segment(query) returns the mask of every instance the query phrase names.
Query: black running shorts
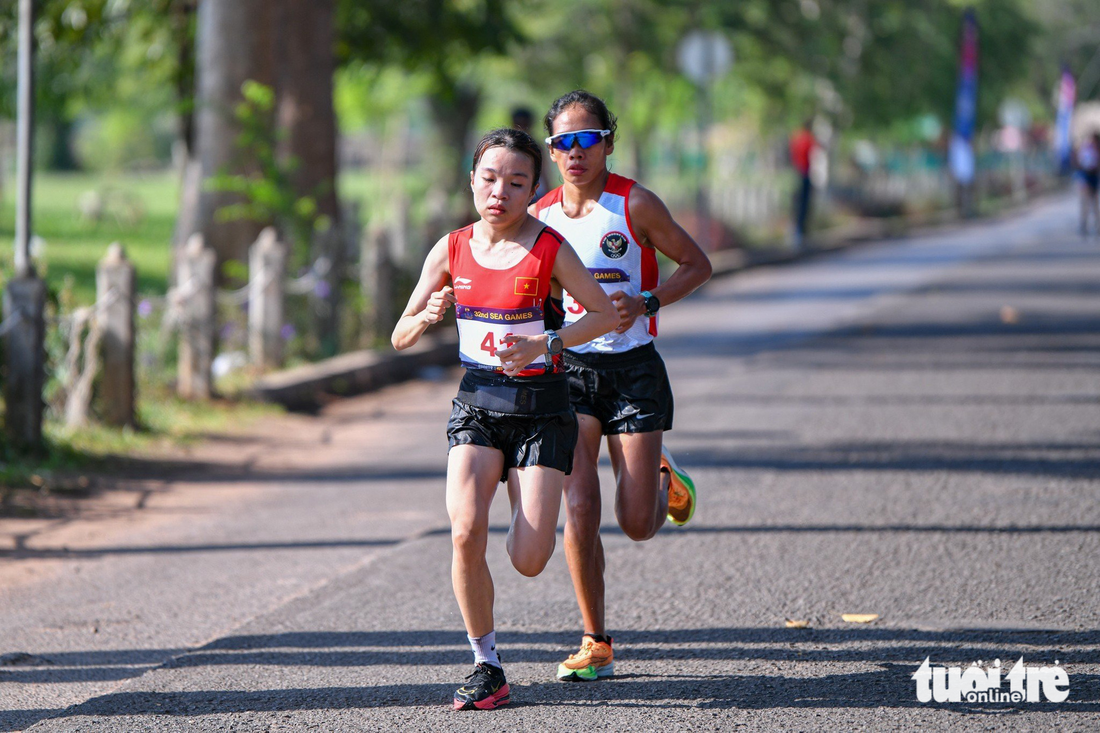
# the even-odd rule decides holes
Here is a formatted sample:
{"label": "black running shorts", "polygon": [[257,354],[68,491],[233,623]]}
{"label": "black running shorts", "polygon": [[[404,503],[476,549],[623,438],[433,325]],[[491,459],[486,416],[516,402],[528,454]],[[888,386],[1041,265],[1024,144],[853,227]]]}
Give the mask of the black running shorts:
{"label": "black running shorts", "polygon": [[479,374],[474,370],[469,370],[462,382],[447,425],[448,446],[475,445],[497,449],[504,454],[504,463],[501,481],[506,482],[509,469],[539,465],[569,473],[572,467],[573,455],[578,433],[575,415],[569,404],[566,384],[559,373],[549,380],[514,380],[503,376]]}
{"label": "black running shorts", "polygon": [[600,421],[603,434],[642,433],[672,429],[674,403],[671,387],[663,360],[651,343],[620,354],[577,354],[566,350],[564,362],[570,389],[570,400],[577,413],[591,415]]}

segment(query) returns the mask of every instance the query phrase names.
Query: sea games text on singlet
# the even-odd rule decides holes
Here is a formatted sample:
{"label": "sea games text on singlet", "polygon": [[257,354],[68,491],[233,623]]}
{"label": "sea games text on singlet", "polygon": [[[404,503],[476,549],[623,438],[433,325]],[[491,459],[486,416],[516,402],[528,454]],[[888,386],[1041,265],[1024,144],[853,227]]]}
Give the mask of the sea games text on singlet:
{"label": "sea games text on singlet", "polygon": [[[628,206],[629,192],[636,181],[611,173],[604,190],[592,211],[586,216],[574,219],[565,215],[562,205],[562,187],[555,188],[536,203],[538,218],[564,235],[593,276],[608,294],[621,290],[631,296],[656,287],[660,279],[655,249],[639,245],[632,229]],[[657,317],[649,318],[641,315],[623,335],[612,332],[569,350],[579,353],[619,353],[650,343],[657,334]],[[565,324],[575,322],[585,313],[584,308],[566,293],[565,298]]]}
{"label": "sea games text on singlet", "polygon": [[[551,277],[557,254],[563,240],[559,234],[549,227],[544,228],[537,237],[530,251],[518,264],[506,269],[493,269],[478,265],[469,246],[473,229],[471,225],[449,234],[449,262],[456,304],[460,357],[462,365],[470,369],[503,371],[497,351],[505,347],[504,339],[510,334],[539,335],[546,329],[544,311],[551,292]],[[520,377],[539,375],[556,370],[544,355],[518,373]]]}

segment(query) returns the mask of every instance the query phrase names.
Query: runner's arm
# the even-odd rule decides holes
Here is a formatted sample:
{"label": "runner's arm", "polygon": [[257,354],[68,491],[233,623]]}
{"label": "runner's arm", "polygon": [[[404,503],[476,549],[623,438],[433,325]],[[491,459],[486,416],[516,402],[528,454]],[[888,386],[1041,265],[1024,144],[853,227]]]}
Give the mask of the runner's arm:
{"label": "runner's arm", "polygon": [[407,305],[394,329],[390,340],[396,350],[401,350],[414,346],[429,325],[440,321],[451,304],[456,303],[452,287],[447,284],[450,279],[448,255],[448,239],[445,235],[433,247],[426,258],[419,280],[411,295]]}
{"label": "runner's arm", "polygon": [[[585,267],[568,242],[563,242],[557,254],[552,274],[553,280],[583,306],[587,312],[579,320],[557,331],[566,348],[587,342],[613,329],[618,321],[618,316],[609,298]],[[498,352],[505,374],[512,376],[546,352],[548,337],[544,334],[529,336],[515,334],[508,337],[509,345]]]}
{"label": "runner's arm", "polygon": [[568,242],[563,242],[558,252],[553,271],[553,279],[577,301],[585,308],[586,312],[580,319],[557,332],[566,348],[586,343],[597,337],[607,333],[615,327],[619,319],[615,308],[608,296],[597,282]]}
{"label": "runner's arm", "polygon": [[[662,308],[684,298],[706,282],[712,274],[711,264],[707,256],[687,232],[674,220],[664,202],[652,192],[636,183],[631,189],[628,202],[632,228],[641,245],[651,246],[678,264],[677,268],[668,279],[650,291],[658,300]],[[628,296],[620,290],[611,295],[621,320],[616,332],[625,332],[637,318],[645,314],[645,303],[642,295]]]}

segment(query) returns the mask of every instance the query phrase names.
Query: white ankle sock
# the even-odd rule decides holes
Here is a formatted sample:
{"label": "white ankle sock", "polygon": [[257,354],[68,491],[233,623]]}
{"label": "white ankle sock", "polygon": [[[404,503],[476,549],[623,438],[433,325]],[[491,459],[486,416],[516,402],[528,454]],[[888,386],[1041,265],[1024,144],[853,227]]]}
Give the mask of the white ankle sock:
{"label": "white ankle sock", "polygon": [[467,636],[475,657],[475,664],[484,662],[493,666],[501,667],[500,658],[496,651],[495,642],[495,630],[485,635],[477,638]]}

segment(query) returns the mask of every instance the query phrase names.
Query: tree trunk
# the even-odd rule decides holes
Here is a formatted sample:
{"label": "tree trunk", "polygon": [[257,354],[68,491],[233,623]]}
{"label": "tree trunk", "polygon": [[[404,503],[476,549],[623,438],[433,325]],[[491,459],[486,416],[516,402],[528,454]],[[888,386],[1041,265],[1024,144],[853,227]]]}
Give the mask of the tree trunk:
{"label": "tree trunk", "polygon": [[179,123],[179,134],[188,158],[193,158],[195,154],[195,78],[196,74],[195,61],[195,34],[194,24],[198,0],[176,0],[171,7],[173,32],[177,43],[177,58],[174,82],[175,81]]}
{"label": "tree trunk", "polygon": [[476,217],[469,189],[469,177],[470,163],[468,145],[469,131],[479,109],[481,99],[479,91],[474,87],[457,82],[430,98],[430,107],[435,126],[441,138],[445,154],[449,157],[441,172],[441,187],[451,198],[450,209],[456,221],[467,223]]}
{"label": "tree trunk", "polygon": [[75,171],[79,169],[78,161],[75,156],[72,141],[74,130],[74,122],[63,113],[59,113],[55,116],[43,118],[40,123],[44,130],[48,146],[46,154],[45,166],[48,170],[61,171]]}
{"label": "tree trunk", "polygon": [[196,157],[196,135],[195,122],[196,92],[195,44],[196,40],[195,18],[198,0],[174,0],[170,8],[173,33],[177,44],[176,70],[174,76],[179,136],[176,144],[183,155],[173,156],[178,165],[181,189],[180,200],[172,242],[172,267],[169,274],[169,283],[175,286],[181,252],[190,236],[199,230],[198,212],[201,187],[201,166]]}
{"label": "tree trunk", "polygon": [[336,123],[333,102],[333,79],[335,68],[334,0],[281,0],[279,4],[278,43],[279,54],[276,93],[276,113],[280,136],[277,152],[284,166],[291,171],[290,180],[296,198],[310,197],[317,203],[317,214],[328,218],[328,230],[312,233],[310,241],[297,244],[311,247],[310,257],[315,263],[325,259],[330,263],[324,277],[324,287],[313,294],[314,334],[318,339],[321,355],[330,356],[338,351],[339,302],[346,247],[340,236],[340,214],[336,188]]}
{"label": "tree trunk", "polygon": [[335,70],[334,26],[335,0],[282,0],[278,35],[277,122],[283,136],[279,142],[279,153],[284,162],[294,160],[297,165],[292,174],[292,183],[298,197],[310,196],[317,202],[319,213],[328,217],[333,227],[338,225],[339,209],[336,186],[336,123],[333,102],[333,78]]}
{"label": "tree trunk", "polygon": [[248,248],[262,229],[263,223],[243,220],[218,221],[217,209],[237,200],[234,195],[206,190],[209,179],[221,172],[247,174],[256,170],[256,161],[249,161],[236,144],[241,129],[234,117],[234,108],[242,101],[241,86],[247,79],[274,87],[275,18],[277,9],[270,0],[208,0],[199,4],[196,46],[197,67],[196,156],[201,166],[199,181],[197,231],[202,233],[206,245],[215,251],[219,265],[227,260],[247,261]]}

